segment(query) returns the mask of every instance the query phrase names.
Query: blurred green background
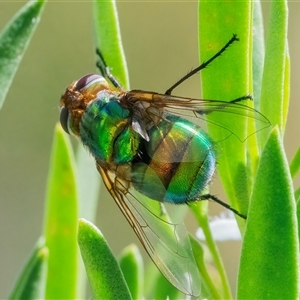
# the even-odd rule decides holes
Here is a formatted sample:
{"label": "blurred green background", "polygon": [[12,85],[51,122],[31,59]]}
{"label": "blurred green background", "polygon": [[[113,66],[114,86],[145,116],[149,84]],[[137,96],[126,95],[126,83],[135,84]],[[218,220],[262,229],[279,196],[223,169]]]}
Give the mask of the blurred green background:
{"label": "blurred green background", "polygon": [[[83,75],[95,72],[95,54],[92,5],[91,1],[48,1],[41,21],[14,80],[3,108],[0,113],[0,250],[0,298],[6,298],[19,272],[42,231],[45,190],[54,127],[59,117],[58,102],[65,87]],[[163,92],[173,83],[192,68],[198,66],[197,15],[197,1],[170,2],[145,1],[135,2],[117,1],[123,43],[129,69],[131,88]],[[300,2],[290,2],[289,40],[291,59],[291,103],[285,141],[289,161],[299,145],[300,138],[299,114],[300,110],[299,91],[300,65],[299,57],[300,49],[299,22],[300,12]],[[111,198],[106,194],[99,205],[97,223],[117,255],[124,246],[134,242],[139,243]],[[233,287],[237,264],[237,259],[240,247],[239,242],[222,244],[221,248]],[[0,2],[0,27],[1,29],[25,2]],[[200,98],[199,77],[195,76],[176,90],[174,94]],[[217,179],[210,190],[224,200],[224,194],[218,188]],[[264,3],[265,21],[267,20],[268,3]],[[233,93],[233,97],[241,96]],[[229,31],[228,38],[233,34]]]}

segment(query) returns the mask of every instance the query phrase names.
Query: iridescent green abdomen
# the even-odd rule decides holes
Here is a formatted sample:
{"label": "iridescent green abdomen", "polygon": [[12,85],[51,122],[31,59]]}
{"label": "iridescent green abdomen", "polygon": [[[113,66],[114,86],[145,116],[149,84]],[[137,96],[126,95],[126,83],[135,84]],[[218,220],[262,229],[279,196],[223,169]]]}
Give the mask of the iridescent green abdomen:
{"label": "iridescent green abdomen", "polygon": [[130,162],[135,155],[139,144],[139,136],[131,127],[132,120],[131,119],[129,110],[122,108],[119,103],[114,97],[115,96],[108,93],[101,93],[97,98],[89,103],[81,119],[80,126],[80,134],[83,144],[87,146],[93,156],[105,163],[122,164]]}
{"label": "iridescent green abdomen", "polygon": [[169,115],[166,119],[169,121],[162,120],[157,127],[152,127],[148,133],[150,140],[147,142],[142,140],[139,149],[140,156],[132,163],[132,178],[133,186],[140,192],[153,199],[164,202],[169,202],[177,204],[198,200],[204,189],[209,183],[215,171],[216,165],[216,159],[212,143],[208,136],[197,126],[189,121],[173,115]]}

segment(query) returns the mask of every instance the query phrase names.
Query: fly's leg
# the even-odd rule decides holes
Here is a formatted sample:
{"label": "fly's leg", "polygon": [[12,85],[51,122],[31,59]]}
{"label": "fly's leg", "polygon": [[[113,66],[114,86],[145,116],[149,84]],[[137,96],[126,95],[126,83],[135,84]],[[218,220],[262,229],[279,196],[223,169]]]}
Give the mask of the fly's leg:
{"label": "fly's leg", "polygon": [[219,204],[227,209],[231,211],[235,214],[244,219],[247,219],[247,216],[246,216],[230,206],[230,205],[224,202],[217,197],[213,195],[209,194],[205,194],[200,196],[199,200],[211,200]]}
{"label": "fly's leg", "polygon": [[101,75],[108,78],[111,82],[113,86],[122,90],[124,90],[120,83],[119,82],[115,77],[112,73],[111,75],[110,69],[107,65],[104,59],[102,54],[98,48],[96,48],[96,54],[97,54],[99,59],[96,64],[97,67],[100,71]]}
{"label": "fly's leg", "polygon": [[247,95],[240,97],[232,100],[227,103],[236,103],[240,102],[244,100],[251,100],[252,102],[253,98],[252,95]]}
{"label": "fly's leg", "polygon": [[226,108],[228,106],[233,103],[238,103],[245,100],[251,100],[252,102],[253,98],[252,95],[245,95],[227,102],[224,101],[224,104],[222,104],[217,107],[216,107],[212,110],[208,109],[204,109],[200,111],[197,111],[197,114],[202,115],[206,115],[215,111],[216,111],[217,108],[221,110],[222,109]]}
{"label": "fly's leg", "polygon": [[213,56],[208,60],[205,62],[204,62],[196,68],[190,71],[189,73],[184,76],[169,88],[165,93],[167,95],[171,95],[172,91],[178,86],[186,80],[192,76],[197,73],[201,70],[205,68],[214,60],[218,57],[224,52],[225,52],[230,45],[237,41],[239,41],[239,39],[235,33],[232,38]]}

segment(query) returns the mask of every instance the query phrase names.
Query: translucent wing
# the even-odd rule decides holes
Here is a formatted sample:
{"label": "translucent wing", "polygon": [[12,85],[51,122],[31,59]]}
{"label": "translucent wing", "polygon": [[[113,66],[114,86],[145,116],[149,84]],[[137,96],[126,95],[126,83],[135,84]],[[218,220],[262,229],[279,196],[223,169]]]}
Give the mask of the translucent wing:
{"label": "translucent wing", "polygon": [[165,213],[163,205],[157,201],[151,200],[138,193],[133,189],[128,189],[128,183],[120,180],[112,173],[102,168],[97,164],[98,169],[108,190],[133,229],[147,252],[157,267],[168,280],[178,289],[184,293],[196,297],[200,295],[200,277],[192,251],[188,235],[184,224],[175,224],[168,220]]}
{"label": "translucent wing", "polygon": [[[235,135],[239,140],[244,141],[249,136],[254,133],[270,126],[270,122],[266,117],[256,110],[240,102],[250,98],[247,96],[236,99],[230,102],[217,100],[195,99],[155,93],[136,90],[133,90],[128,92],[124,98],[124,102],[128,101],[132,103],[138,103],[144,107],[150,106],[157,108],[164,108],[166,112],[185,117],[203,119],[224,129]],[[242,131],[240,123],[245,121],[249,118],[255,120],[255,129],[253,128],[253,132]],[[212,116],[215,118],[207,120],[206,116]],[[227,118],[224,113],[231,114]]]}

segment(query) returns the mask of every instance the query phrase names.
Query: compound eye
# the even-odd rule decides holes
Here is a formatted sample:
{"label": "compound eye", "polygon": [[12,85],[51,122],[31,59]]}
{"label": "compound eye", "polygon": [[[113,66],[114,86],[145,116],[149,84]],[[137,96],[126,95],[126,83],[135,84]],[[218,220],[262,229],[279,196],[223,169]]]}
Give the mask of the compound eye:
{"label": "compound eye", "polygon": [[76,83],[74,87],[77,90],[85,89],[89,87],[92,84],[96,82],[100,82],[104,80],[103,76],[96,74],[89,74],[80,78]]}
{"label": "compound eye", "polygon": [[60,122],[63,129],[66,133],[70,134],[69,129],[69,112],[67,108],[66,107],[62,107],[60,113]]}

